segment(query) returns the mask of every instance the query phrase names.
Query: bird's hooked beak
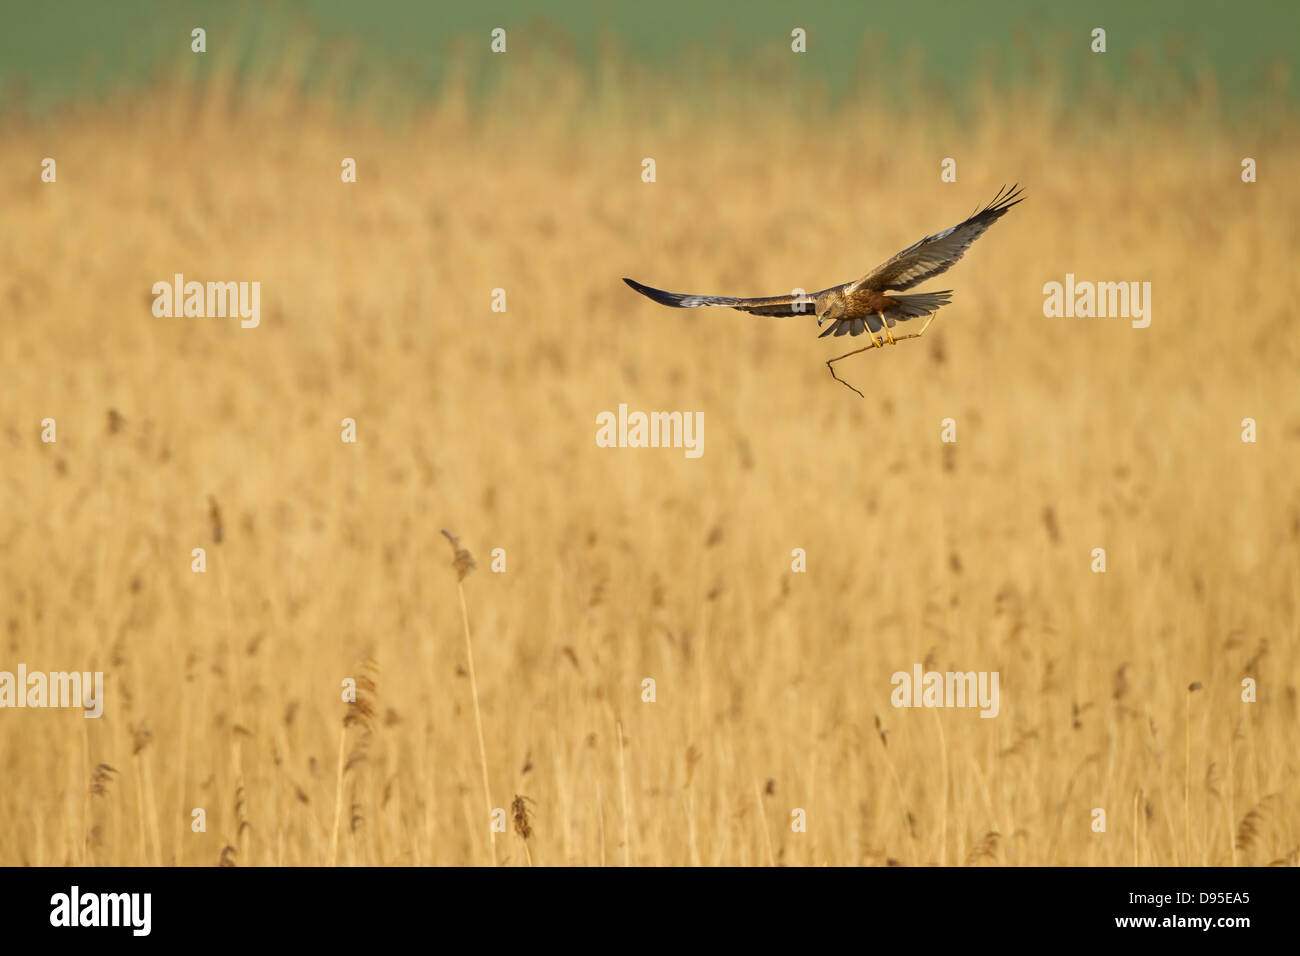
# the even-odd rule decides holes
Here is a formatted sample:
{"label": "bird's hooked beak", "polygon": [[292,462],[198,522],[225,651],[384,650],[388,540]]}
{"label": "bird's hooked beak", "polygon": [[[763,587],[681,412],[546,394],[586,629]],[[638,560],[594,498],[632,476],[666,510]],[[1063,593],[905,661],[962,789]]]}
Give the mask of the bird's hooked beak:
{"label": "bird's hooked beak", "polygon": [[818,327],[821,327],[828,317],[827,315],[823,314],[817,317],[817,323]]}

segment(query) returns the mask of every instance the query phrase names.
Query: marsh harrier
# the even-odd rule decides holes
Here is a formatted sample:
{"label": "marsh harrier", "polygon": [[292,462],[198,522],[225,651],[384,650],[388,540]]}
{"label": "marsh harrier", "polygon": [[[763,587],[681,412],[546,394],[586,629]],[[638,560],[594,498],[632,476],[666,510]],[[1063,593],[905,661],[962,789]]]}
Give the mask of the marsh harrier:
{"label": "marsh harrier", "polygon": [[[827,365],[833,378],[862,395],[860,391],[835,375],[834,363],[862,351],[922,335],[939,309],[950,301],[952,290],[904,295],[889,295],[885,292],[907,290],[947,270],[960,259],[970,245],[1022,198],[1018,185],[1008,190],[1004,187],[987,206],[951,228],[918,241],[860,279],[814,293],[757,298],[740,298],[678,294],[648,287],[628,278],[623,279],[630,287],[662,305],[679,308],[709,306],[726,307],[759,315],[782,316],[816,313],[818,326],[830,321],[831,325],[818,337],[870,334],[871,344],[828,360]],[[927,316],[925,323],[915,332],[895,336],[892,331],[897,322]]]}

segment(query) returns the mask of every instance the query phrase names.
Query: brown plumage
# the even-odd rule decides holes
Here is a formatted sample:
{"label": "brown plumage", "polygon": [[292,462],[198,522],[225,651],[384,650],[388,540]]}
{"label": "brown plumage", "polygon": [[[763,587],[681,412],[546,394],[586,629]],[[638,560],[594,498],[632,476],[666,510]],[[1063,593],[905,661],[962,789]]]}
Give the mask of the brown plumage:
{"label": "brown plumage", "polygon": [[[815,314],[819,325],[832,323],[819,337],[870,333],[871,345],[827,361],[833,377],[842,382],[834,372],[833,363],[863,350],[922,335],[936,311],[951,300],[951,290],[905,295],[884,294],[907,290],[947,270],[960,259],[968,247],[1008,210],[1023,200],[1019,186],[1000,189],[994,200],[962,222],[942,232],[929,236],[906,248],[862,278],[811,294],[748,298],[678,294],[649,287],[628,278],[623,279],[634,290],[663,305],[679,308],[710,306],[726,307],[758,315],[781,316]],[[897,322],[923,316],[932,317],[916,332],[896,337],[891,331]]]}

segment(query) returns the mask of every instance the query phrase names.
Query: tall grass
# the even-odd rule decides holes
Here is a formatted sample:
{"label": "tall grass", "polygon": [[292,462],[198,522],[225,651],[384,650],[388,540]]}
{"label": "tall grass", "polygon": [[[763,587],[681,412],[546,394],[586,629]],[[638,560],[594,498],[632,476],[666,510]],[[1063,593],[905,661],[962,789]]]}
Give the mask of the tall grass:
{"label": "tall grass", "polygon": [[[1255,864],[1294,861],[1300,840],[1294,749],[1300,556],[1295,314],[1300,188],[1282,171],[1298,140],[1289,116],[1265,133],[1217,122],[1212,100],[1171,115],[1142,115],[1117,96],[1065,113],[1048,90],[983,94],[970,121],[935,110],[895,112],[868,88],[836,112],[791,84],[686,107],[671,86],[613,74],[598,94],[563,72],[542,82],[516,65],[483,103],[457,90],[406,124],[377,123],[284,85],[251,96],[232,80],[162,83],[148,94],[36,123],[15,117],[0,141],[0,297],[6,312],[0,392],[0,666],[106,671],[106,714],[0,710],[0,801],[0,864],[483,864],[483,794],[530,794],[529,837],[494,842],[498,862],[671,864]],[[684,291],[766,295],[846,281],[959,218],[1013,179],[1029,196],[940,281],[957,292],[924,338],[839,365],[866,400],[830,381],[812,321],[664,310],[628,291],[621,275]],[[938,669],[1000,671],[1001,714],[892,709],[890,675],[922,661]],[[623,402],[638,410],[703,410],[706,453],[597,448],[594,416]],[[1082,279],[1153,282],[1153,323],[1042,317],[1042,286],[1070,272]],[[153,318],[150,287],[179,271],[189,278],[262,282],[262,321]],[[347,774],[339,686],[362,649],[383,669],[383,699],[367,717],[366,768]],[[439,528],[452,527],[483,566],[461,584],[448,574]],[[57,185],[38,183],[41,157],[58,159]],[[1239,182],[1241,157],[1259,160],[1260,182]],[[358,184],[339,183],[342,157],[358,159]],[[958,183],[939,183],[941,158],[957,159]],[[207,548],[208,573],[190,571],[192,548]],[[472,667],[462,600],[475,609]],[[1258,420],[1259,442],[1239,440],[1244,417]],[[57,443],[39,441],[41,419],[57,420]],[[958,443],[940,443],[942,419],[956,420]],[[1258,702],[1241,702],[1242,678],[1258,681]],[[1107,573],[1089,571],[1095,547],[1107,549]],[[351,417],[360,441],[340,442],[340,420]],[[792,548],[807,550],[807,573],[791,572]],[[657,183],[641,182],[643,158],[656,159]],[[508,312],[491,312],[494,288],[507,290]]]}

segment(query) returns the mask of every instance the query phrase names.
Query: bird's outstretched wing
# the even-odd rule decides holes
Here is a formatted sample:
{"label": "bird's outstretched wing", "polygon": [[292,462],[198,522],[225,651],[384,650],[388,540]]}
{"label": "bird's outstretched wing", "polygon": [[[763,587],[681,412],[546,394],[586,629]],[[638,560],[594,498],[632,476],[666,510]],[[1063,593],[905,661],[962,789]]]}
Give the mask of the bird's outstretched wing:
{"label": "bird's outstretched wing", "polygon": [[1020,189],[1017,185],[1008,190],[1004,187],[987,206],[956,226],[923,239],[902,251],[867,275],[846,287],[846,293],[865,289],[880,291],[909,289],[928,279],[945,271],[958,261],[972,243],[1013,206],[1023,200]]}
{"label": "bird's outstretched wing", "polygon": [[820,293],[808,293],[801,296],[792,295],[758,298],[741,298],[678,294],[649,287],[625,277],[623,281],[636,291],[663,305],[678,308],[689,308],[709,306],[725,307],[760,315],[788,316],[803,315],[816,315],[815,298]]}

